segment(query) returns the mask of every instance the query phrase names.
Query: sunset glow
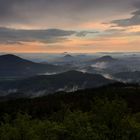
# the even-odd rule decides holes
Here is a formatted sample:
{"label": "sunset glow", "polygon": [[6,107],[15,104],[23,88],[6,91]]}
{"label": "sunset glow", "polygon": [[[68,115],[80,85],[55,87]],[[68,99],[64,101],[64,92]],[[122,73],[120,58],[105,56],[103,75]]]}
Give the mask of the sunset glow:
{"label": "sunset glow", "polygon": [[111,52],[132,51],[139,52],[140,50],[139,43],[140,45],[140,3],[136,0],[120,0],[116,2],[112,0],[86,0],[88,1],[80,0],[75,1],[61,0],[57,0],[51,1],[43,0],[39,1],[35,0],[26,0],[20,1],[16,0],[11,2],[10,0],[5,0],[7,1],[0,0],[0,41],[0,52],[29,52],[58,53],[65,52],[82,53],[103,52],[107,51]]}

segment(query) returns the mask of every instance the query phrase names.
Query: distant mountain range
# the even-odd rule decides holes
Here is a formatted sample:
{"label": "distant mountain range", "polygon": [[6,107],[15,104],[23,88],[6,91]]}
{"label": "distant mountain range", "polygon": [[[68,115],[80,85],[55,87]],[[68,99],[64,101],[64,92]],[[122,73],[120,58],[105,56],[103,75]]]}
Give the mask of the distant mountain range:
{"label": "distant mountain range", "polygon": [[[48,94],[53,93],[60,91],[67,91],[65,92],[75,91],[81,89],[90,88],[94,88],[109,84],[115,82],[115,81],[107,79],[100,75],[96,74],[92,74],[84,73],[76,71],[69,71],[60,74],[52,75],[42,75],[29,78],[22,80],[14,81],[10,81],[0,82],[1,87],[0,88],[2,94],[5,90],[7,93],[3,95],[5,95],[9,93],[16,92],[23,93],[19,95],[25,97],[29,96],[33,97],[40,96]],[[16,95],[17,97],[17,94]]]}
{"label": "distant mountain range", "polygon": [[110,56],[105,56],[92,60],[89,61],[93,63],[107,62],[113,62],[118,60],[114,58],[113,58]]}
{"label": "distant mountain range", "polygon": [[[105,56],[94,59],[86,59],[86,56],[78,55],[79,56],[74,56],[67,54],[62,57],[59,57],[58,61],[51,64],[45,63],[46,64],[33,62],[19,57],[15,55],[8,54],[6,55],[1,55],[0,58],[0,96],[4,96],[23,97],[31,97],[42,96],[48,94],[52,94],[59,91],[64,91],[69,92],[78,90],[83,89],[100,87],[118,81],[129,83],[140,83],[139,59],[137,57],[135,63],[129,59],[124,59],[124,60],[112,58],[111,56]],[[137,71],[134,69],[138,69]]]}
{"label": "distant mountain range", "polygon": [[69,59],[73,58],[73,56],[69,54],[68,54],[64,56],[64,58]]}
{"label": "distant mountain range", "polygon": [[76,62],[76,57],[73,56],[69,54],[66,54],[66,55],[59,57],[56,59],[54,59],[54,63],[59,64],[64,64]]}
{"label": "distant mountain range", "polygon": [[75,55],[65,54],[67,55],[63,55],[53,59],[51,62],[52,64],[65,65],[69,64],[74,66],[78,66],[82,64],[83,63],[84,63],[88,60],[90,60],[90,56],[82,55]]}
{"label": "distant mountain range", "polygon": [[110,56],[105,56],[101,57],[95,60],[98,62],[110,62],[118,60],[114,58],[113,58]]}
{"label": "distant mountain range", "polygon": [[33,76],[38,74],[49,73],[61,72],[65,70],[65,68],[63,67],[53,65],[49,64],[45,64],[37,63],[27,60],[21,58],[17,56],[9,54],[5,55],[0,56],[0,77],[24,77]]}

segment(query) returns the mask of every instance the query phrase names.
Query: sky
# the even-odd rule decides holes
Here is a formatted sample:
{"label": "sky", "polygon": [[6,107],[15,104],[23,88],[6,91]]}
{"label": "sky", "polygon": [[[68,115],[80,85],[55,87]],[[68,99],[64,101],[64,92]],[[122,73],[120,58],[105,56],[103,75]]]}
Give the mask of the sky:
{"label": "sky", "polygon": [[9,53],[62,53],[64,52],[79,53],[110,52],[140,52],[140,0],[0,0],[0,52]]}

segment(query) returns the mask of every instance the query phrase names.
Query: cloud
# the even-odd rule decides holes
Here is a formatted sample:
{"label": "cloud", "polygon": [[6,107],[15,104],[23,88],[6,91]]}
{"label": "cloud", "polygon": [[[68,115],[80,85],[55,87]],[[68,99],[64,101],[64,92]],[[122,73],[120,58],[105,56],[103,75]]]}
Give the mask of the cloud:
{"label": "cloud", "polygon": [[105,30],[96,36],[99,36],[97,37],[108,38],[114,38],[118,37],[116,38],[120,37],[118,38],[123,37],[136,36],[140,36],[140,31],[132,31],[126,28],[120,28],[122,29],[118,28],[114,28],[112,29],[113,28]]}
{"label": "cloud", "polygon": [[119,14],[122,12],[126,12],[130,10],[132,6],[131,3],[132,2],[136,0],[116,0],[118,1],[110,0],[0,0],[0,25],[10,27],[18,24],[19,25],[29,25],[40,26],[39,28],[42,26],[48,28],[61,28],[60,26],[72,25],[76,25],[82,23],[95,20],[98,19],[106,19],[106,17],[110,17],[113,15]]}
{"label": "cloud", "polygon": [[67,37],[68,37],[76,33],[75,31],[69,31],[57,29],[38,30],[23,30],[17,29],[5,28],[1,27],[0,30],[0,41],[1,43],[10,44],[22,44],[22,42],[29,42],[36,41],[44,43],[55,43],[64,41],[68,39]]}
{"label": "cloud", "polygon": [[73,36],[82,37],[84,37],[89,34],[96,34],[99,32],[95,31],[77,31],[71,30],[53,29],[40,29],[36,30],[36,29],[33,30],[17,29],[10,28],[0,27],[0,43],[5,44],[17,44],[21,45],[25,42],[35,42],[33,41],[44,43],[46,44],[59,43],[70,40]]}
{"label": "cloud", "polygon": [[140,10],[136,10],[138,11],[132,13],[133,16],[130,18],[124,19],[114,20],[110,23],[116,24],[115,25],[123,27],[127,26],[131,26],[140,25]]}
{"label": "cloud", "polygon": [[122,19],[115,20],[111,21],[111,24],[114,24],[116,26],[125,27],[129,26],[133,26],[140,25],[140,3],[136,3],[138,4],[134,4],[134,5],[136,9],[136,11],[131,13],[132,16],[130,18]]}
{"label": "cloud", "polygon": [[122,32],[126,31],[126,29],[108,29],[104,31],[107,33],[113,33]]}
{"label": "cloud", "polygon": [[98,34],[100,32],[96,31],[81,31],[77,33],[76,36],[79,37],[84,37],[88,35],[89,34]]}
{"label": "cloud", "polygon": [[119,37],[123,36],[127,36],[128,34],[126,31],[126,29],[120,29],[114,28],[111,28],[107,29],[101,32],[96,36],[101,37],[106,37],[104,38],[110,37],[108,38],[112,37],[110,38],[114,37],[118,37],[119,35]]}

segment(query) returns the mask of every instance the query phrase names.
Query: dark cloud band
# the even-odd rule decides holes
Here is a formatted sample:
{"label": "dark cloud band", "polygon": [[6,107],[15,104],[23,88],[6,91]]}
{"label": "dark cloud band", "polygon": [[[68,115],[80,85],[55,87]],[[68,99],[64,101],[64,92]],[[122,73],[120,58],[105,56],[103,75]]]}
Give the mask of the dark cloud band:
{"label": "dark cloud band", "polygon": [[36,41],[44,43],[55,43],[62,42],[67,40],[73,35],[79,37],[84,37],[89,34],[94,34],[99,32],[93,31],[79,31],[65,30],[57,29],[35,30],[27,30],[15,29],[0,27],[0,43],[11,44],[21,44],[21,42],[31,42]]}
{"label": "dark cloud band", "polygon": [[2,28],[1,26],[0,31],[0,42],[3,43],[9,43],[9,44],[25,42],[37,41],[47,43],[53,43],[60,42],[67,39],[67,37],[72,35],[76,33],[75,31],[68,31],[57,29],[40,30],[21,30],[6,28]]}
{"label": "dark cloud band", "polygon": [[117,26],[126,27],[124,26],[128,27],[126,26],[131,26],[140,25],[140,2],[136,2],[134,5],[137,10],[136,11],[131,13],[132,16],[130,18],[122,19],[115,20],[111,21],[111,23],[116,25]]}

